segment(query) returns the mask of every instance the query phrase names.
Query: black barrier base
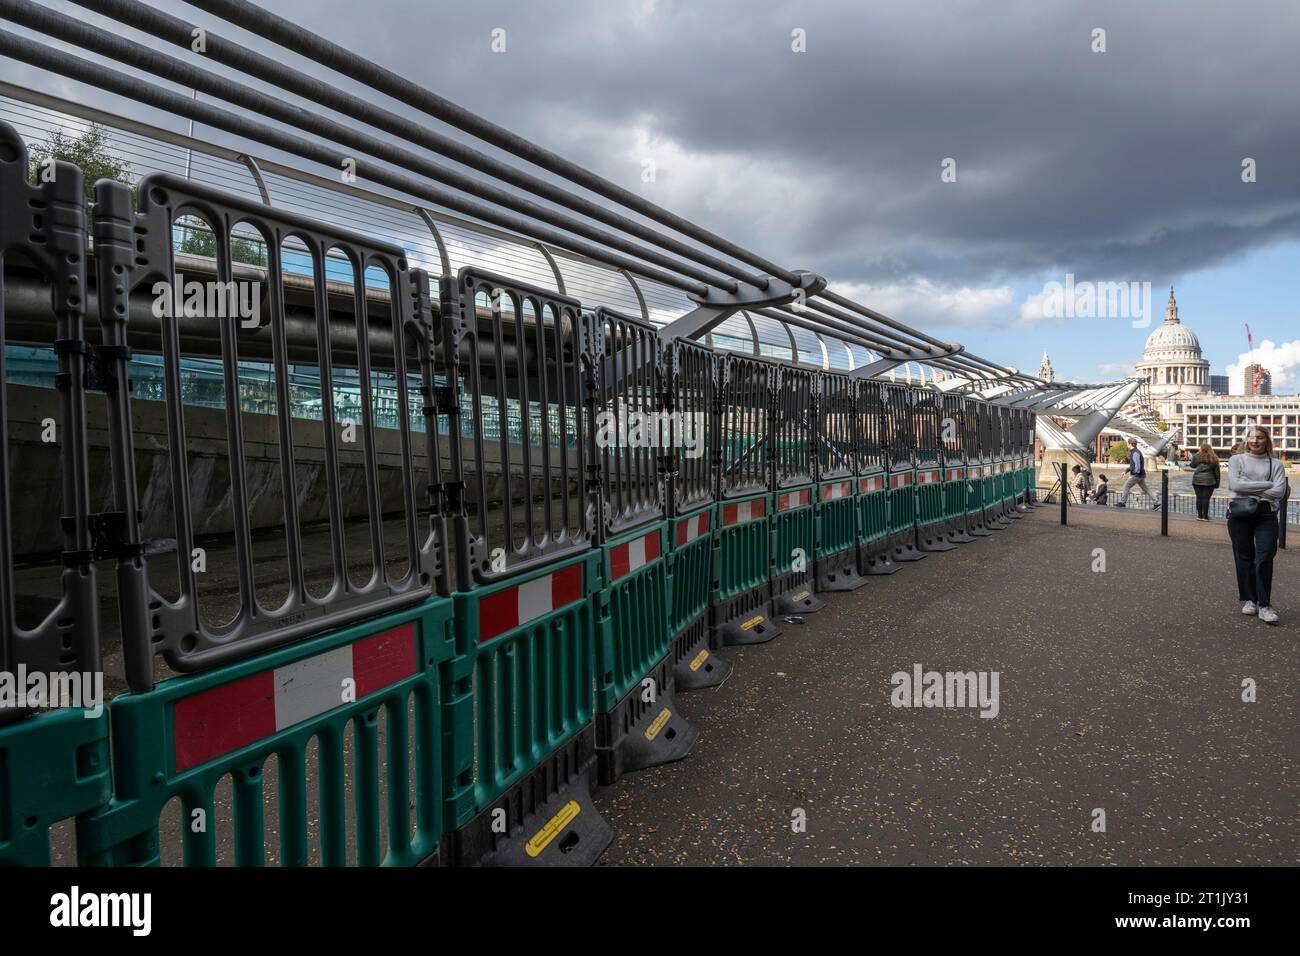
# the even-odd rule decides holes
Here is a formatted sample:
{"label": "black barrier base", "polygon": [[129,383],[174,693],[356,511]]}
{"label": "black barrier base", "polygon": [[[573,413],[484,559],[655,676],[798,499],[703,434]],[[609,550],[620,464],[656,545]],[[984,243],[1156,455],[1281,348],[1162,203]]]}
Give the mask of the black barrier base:
{"label": "black barrier base", "polygon": [[814,594],[809,585],[804,585],[799,589],[788,594],[778,595],[774,600],[774,614],[779,615],[786,615],[793,614],[798,615],[814,613],[825,607],[825,602]]}
{"label": "black barrier base", "polygon": [[456,866],[582,867],[592,865],[613,841],[613,830],[593,806],[591,795],[592,776],[595,769],[594,726],[590,726],[551,754],[531,772],[453,834],[444,845],[449,853],[445,860]]}
{"label": "black barrier base", "polygon": [[983,517],[985,528],[991,531],[998,530],[1004,530],[1010,526],[1010,522],[1003,517],[1000,510],[996,505],[985,509]]}
{"label": "black barrier base", "polygon": [[732,675],[733,665],[718,656],[712,644],[709,623],[709,612],[705,611],[674,640],[673,651],[675,663],[673,673],[674,686],[677,693],[718,687]]}
{"label": "black barrier base", "polygon": [[947,541],[956,544],[963,544],[972,543],[975,539],[968,530],[964,518],[949,518],[945,525],[944,535]]}
{"label": "black barrier base", "polygon": [[818,590],[828,592],[842,592],[853,591],[865,584],[865,580],[858,571],[856,549],[850,549],[816,561],[814,567]]}
{"label": "black barrier base", "polygon": [[776,615],[815,613],[825,607],[825,602],[815,594],[813,582],[807,572],[782,576],[774,581],[773,588],[775,593],[773,610]]}
{"label": "black barrier base", "polygon": [[866,576],[892,574],[900,570],[900,566],[892,560],[892,553],[882,539],[881,543],[858,548],[858,561],[859,573]]}
{"label": "black barrier base", "polygon": [[966,528],[968,533],[972,536],[977,538],[982,537],[989,537],[993,535],[993,531],[987,528],[984,516],[977,512],[976,514],[968,515],[966,519],[967,523]]}
{"label": "black barrier base", "polygon": [[747,595],[732,599],[713,608],[714,629],[724,646],[740,646],[766,643],[781,635],[781,630],[772,618],[770,612],[769,585],[765,585]]}
{"label": "black barrier base", "polygon": [[916,531],[914,527],[910,530],[894,533],[887,539],[892,560],[899,562],[917,561],[922,559],[926,556],[924,552],[919,550],[916,545]]}
{"label": "black barrier base", "polygon": [[595,719],[597,780],[599,786],[612,786],[623,774],[681,760],[689,754],[699,736],[698,728],[684,719],[676,709],[669,656],[665,656],[651,668],[645,677],[654,681],[656,692],[654,701],[648,701],[644,678],[607,713],[598,715]]}
{"label": "black barrier base", "polygon": [[916,531],[917,545],[918,550],[926,553],[950,551],[956,549],[956,544],[950,542],[947,537],[948,529],[941,523],[937,522],[918,526]]}

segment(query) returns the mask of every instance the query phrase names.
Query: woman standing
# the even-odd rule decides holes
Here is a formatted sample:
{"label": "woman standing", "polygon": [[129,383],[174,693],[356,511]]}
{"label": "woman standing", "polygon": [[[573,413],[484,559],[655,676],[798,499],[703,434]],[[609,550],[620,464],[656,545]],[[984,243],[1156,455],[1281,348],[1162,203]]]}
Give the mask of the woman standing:
{"label": "woman standing", "polygon": [[1279,529],[1278,510],[1286,489],[1285,469],[1281,461],[1274,458],[1270,433],[1256,426],[1249,431],[1242,452],[1229,459],[1228,486],[1232,495],[1229,505],[1227,525],[1233,548],[1242,613],[1248,615],[1258,614],[1259,619],[1271,624],[1277,622],[1278,615],[1271,605],[1271,590],[1273,562],[1277,548]]}
{"label": "woman standing", "polygon": [[1221,477],[1219,460],[1210,444],[1204,443],[1191,462],[1194,471],[1192,482],[1196,498],[1197,516],[1198,520],[1208,521],[1210,500],[1214,490],[1220,485]]}

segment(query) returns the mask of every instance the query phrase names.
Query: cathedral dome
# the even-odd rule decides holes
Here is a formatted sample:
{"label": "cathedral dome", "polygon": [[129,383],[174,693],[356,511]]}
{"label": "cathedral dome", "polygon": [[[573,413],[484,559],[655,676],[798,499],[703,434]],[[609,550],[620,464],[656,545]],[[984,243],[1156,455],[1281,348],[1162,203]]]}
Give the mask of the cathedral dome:
{"label": "cathedral dome", "polygon": [[1147,339],[1144,350],[1144,355],[1148,355],[1153,352],[1172,349],[1183,350],[1192,350],[1200,354],[1201,349],[1198,338],[1193,331],[1176,320],[1172,323],[1167,321],[1153,331]]}
{"label": "cathedral dome", "polygon": [[1180,323],[1177,303],[1171,288],[1164,322],[1149,335],[1144,348],[1143,361],[1148,362],[1169,358],[1170,351],[1180,353],[1180,357],[1188,357],[1201,358],[1201,348],[1197,337],[1194,332]]}

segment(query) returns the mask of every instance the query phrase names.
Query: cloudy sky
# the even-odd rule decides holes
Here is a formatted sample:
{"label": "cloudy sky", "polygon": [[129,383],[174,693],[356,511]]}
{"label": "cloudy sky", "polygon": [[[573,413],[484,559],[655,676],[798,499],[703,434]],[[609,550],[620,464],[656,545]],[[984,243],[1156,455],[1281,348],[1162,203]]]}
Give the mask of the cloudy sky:
{"label": "cloudy sky", "polygon": [[[1047,348],[1060,377],[1096,380],[1129,372],[1175,284],[1184,321],[1197,332],[1216,373],[1241,360],[1248,322],[1283,387],[1300,390],[1300,4],[1286,0],[938,2],[756,2],[752,0],[607,0],[450,3],[422,0],[264,0],[264,5],[745,245],[796,268],[812,268],[882,312],[1030,371]],[[1045,316],[1045,291],[1071,274],[1077,282],[1150,282],[1152,327],[1123,318]],[[228,35],[239,35],[197,9],[171,0],[157,5]],[[0,78],[31,84],[32,70],[0,59]],[[55,90],[141,112],[61,81]],[[492,51],[493,30],[504,30],[505,53]],[[1254,159],[1255,183],[1242,182],[1245,159]],[[641,181],[646,159],[655,162],[655,182]],[[955,182],[942,181],[943,163],[954,160]],[[47,5],[85,15],[63,0]]]}

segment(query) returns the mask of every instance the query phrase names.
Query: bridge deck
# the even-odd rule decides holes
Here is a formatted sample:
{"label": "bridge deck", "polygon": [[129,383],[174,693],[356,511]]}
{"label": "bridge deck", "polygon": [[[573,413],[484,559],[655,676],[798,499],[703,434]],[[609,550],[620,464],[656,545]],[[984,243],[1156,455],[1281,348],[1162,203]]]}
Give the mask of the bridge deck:
{"label": "bridge deck", "polygon": [[[695,752],[683,763],[631,775],[597,800],[618,834],[606,864],[1295,864],[1300,861],[1300,744],[1297,681],[1300,663],[1300,555],[1278,555],[1274,584],[1284,621],[1273,628],[1239,614],[1230,552],[1221,525],[1196,527],[1197,540],[1160,538],[1149,522],[1097,521],[1061,529],[1055,509],[1041,508],[997,536],[925,560],[835,599],[770,645],[728,651],[737,671],[723,688],[682,697],[681,708],[702,730]],[[982,720],[976,710],[904,709],[890,706],[890,675],[918,664],[938,671],[1000,671],[1000,715]],[[1258,703],[1241,702],[1241,682],[1249,676],[1258,684]],[[1092,810],[1105,808],[1107,833],[1091,833]],[[1107,573],[1092,572],[1094,548],[1106,549]],[[795,807],[807,812],[807,832],[791,832]]]}

